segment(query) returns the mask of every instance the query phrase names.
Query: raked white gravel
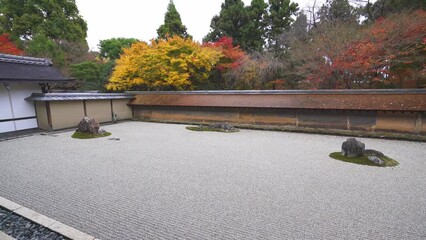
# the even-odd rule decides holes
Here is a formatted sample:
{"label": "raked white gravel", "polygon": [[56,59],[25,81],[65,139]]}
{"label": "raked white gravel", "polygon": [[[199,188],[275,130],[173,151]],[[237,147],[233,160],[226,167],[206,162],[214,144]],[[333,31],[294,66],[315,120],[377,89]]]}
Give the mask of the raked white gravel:
{"label": "raked white gravel", "polygon": [[[426,239],[426,143],[359,138],[368,148],[374,148],[399,161],[400,165],[393,168],[370,167],[341,162],[327,157],[330,152],[338,151],[346,137],[263,131],[242,130],[238,133],[196,132],[186,130],[184,125],[131,122],[105,126],[106,130],[114,134],[110,137],[87,140],[72,139],[72,131],[45,135],[40,135],[0,142],[0,195],[100,239]],[[120,138],[119,142],[107,138]]]}

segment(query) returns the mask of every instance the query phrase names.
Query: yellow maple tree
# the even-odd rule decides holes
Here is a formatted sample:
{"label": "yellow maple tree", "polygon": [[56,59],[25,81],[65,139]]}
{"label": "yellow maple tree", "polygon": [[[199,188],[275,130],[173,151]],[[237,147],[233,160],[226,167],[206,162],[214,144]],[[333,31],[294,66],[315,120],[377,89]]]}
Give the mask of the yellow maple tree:
{"label": "yellow maple tree", "polygon": [[203,46],[191,39],[184,39],[178,36],[174,36],[166,39],[151,40],[149,44],[145,42],[134,43],[130,48],[124,50],[124,52],[118,60],[115,69],[107,86],[108,90],[116,91],[137,89],[158,90],[190,90],[195,89],[208,79],[211,72],[222,56],[222,54],[219,50],[212,48]]}

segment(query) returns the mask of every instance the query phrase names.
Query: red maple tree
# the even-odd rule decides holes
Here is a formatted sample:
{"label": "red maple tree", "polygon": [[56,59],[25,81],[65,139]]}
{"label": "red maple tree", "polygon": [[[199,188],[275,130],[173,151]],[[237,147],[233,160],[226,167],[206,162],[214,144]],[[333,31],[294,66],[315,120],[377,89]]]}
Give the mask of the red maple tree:
{"label": "red maple tree", "polygon": [[15,43],[11,41],[10,36],[10,35],[6,33],[1,35],[0,36],[0,53],[10,54],[15,55],[23,55],[24,52],[20,49],[17,47]]}
{"label": "red maple tree", "polygon": [[400,14],[396,17],[383,18],[378,20],[366,30],[364,37],[362,39],[351,44],[343,54],[335,58],[332,65],[333,71],[342,74],[347,71],[351,76],[351,81],[359,81],[358,85],[364,88],[385,87],[411,88],[422,87],[424,83],[424,77],[426,58],[426,11],[419,10],[410,14]]}
{"label": "red maple tree", "polygon": [[233,46],[233,38],[224,36],[217,41],[212,43],[204,43],[204,46],[221,49],[220,50],[224,56],[221,60],[220,63],[218,63],[216,68],[221,72],[224,72],[230,69],[234,69],[238,68],[241,64],[241,62],[246,55],[246,53],[238,46]]}

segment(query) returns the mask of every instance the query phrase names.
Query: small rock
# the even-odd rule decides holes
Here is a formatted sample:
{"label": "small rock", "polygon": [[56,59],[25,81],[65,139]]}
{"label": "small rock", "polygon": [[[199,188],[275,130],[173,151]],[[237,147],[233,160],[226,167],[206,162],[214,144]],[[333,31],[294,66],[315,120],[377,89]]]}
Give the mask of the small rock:
{"label": "small rock", "polygon": [[382,157],[385,155],[381,152],[376,150],[371,149],[367,149],[365,150],[364,150],[363,154],[366,155],[372,155],[378,157]]}
{"label": "small rock", "polygon": [[374,163],[379,165],[383,165],[384,163],[385,162],[378,157],[376,156],[368,156],[368,160],[369,160]]}
{"label": "small rock", "polygon": [[344,142],[343,142],[341,151],[342,153],[342,155],[349,157],[357,157],[362,156],[365,149],[365,144],[359,141],[354,138],[349,138]]}
{"label": "small rock", "polygon": [[216,129],[221,129],[226,131],[230,131],[234,130],[234,126],[228,123],[213,123],[215,124],[211,124],[210,127]]}
{"label": "small rock", "polygon": [[105,134],[106,132],[107,131],[103,129],[99,129],[98,132],[100,134]]}

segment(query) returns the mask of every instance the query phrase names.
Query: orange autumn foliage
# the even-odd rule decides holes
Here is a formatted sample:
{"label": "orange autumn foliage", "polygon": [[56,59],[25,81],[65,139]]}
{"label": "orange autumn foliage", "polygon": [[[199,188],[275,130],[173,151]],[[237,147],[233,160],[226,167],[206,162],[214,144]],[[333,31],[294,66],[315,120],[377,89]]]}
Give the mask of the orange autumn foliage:
{"label": "orange autumn foliage", "polygon": [[215,42],[211,43],[204,43],[203,46],[209,47],[220,50],[221,51],[223,56],[218,64],[217,63],[216,69],[222,72],[226,71],[230,69],[235,69],[239,67],[243,58],[246,57],[246,53],[242,50],[241,50],[240,46],[233,46],[233,38],[224,36]]}
{"label": "orange autumn foliage", "polygon": [[353,79],[362,79],[359,84],[364,87],[388,87],[411,88],[421,87],[425,80],[421,73],[424,71],[426,56],[426,45],[425,41],[426,25],[426,11],[419,10],[411,14],[400,14],[396,17],[383,18],[378,20],[366,30],[364,37],[360,40],[352,43],[343,54],[335,58],[333,62],[333,68],[334,72],[350,72]]}
{"label": "orange autumn foliage", "polygon": [[309,88],[348,89],[365,88],[417,88],[426,87],[425,67],[426,63],[426,11],[418,10],[410,13],[406,12],[390,15],[386,18],[382,18],[369,25],[349,25],[337,22],[323,25],[317,30],[313,30],[311,40],[296,46],[292,54],[299,65],[296,70],[307,80],[301,81]]}

